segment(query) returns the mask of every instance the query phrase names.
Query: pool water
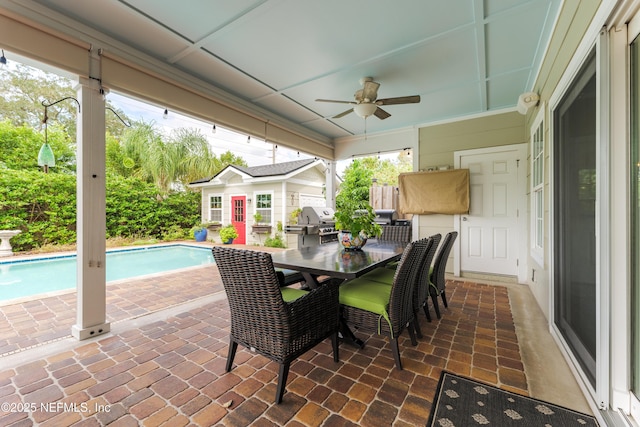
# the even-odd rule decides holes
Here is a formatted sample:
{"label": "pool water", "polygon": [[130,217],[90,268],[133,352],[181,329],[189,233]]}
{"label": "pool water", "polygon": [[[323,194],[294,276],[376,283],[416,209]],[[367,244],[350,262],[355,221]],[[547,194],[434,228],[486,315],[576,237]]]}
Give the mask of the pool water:
{"label": "pool water", "polygon": [[[12,299],[69,289],[76,289],[76,255],[69,255],[25,260],[7,261],[0,262],[0,302]],[[106,278],[107,282],[214,263],[211,248],[198,247],[185,245],[170,245],[120,250],[112,250],[106,253]]]}

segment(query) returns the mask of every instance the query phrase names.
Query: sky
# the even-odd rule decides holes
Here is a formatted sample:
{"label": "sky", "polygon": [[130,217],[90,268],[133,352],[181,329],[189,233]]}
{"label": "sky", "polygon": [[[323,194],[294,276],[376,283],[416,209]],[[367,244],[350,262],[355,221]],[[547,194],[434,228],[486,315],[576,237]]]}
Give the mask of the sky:
{"label": "sky", "polygon": [[276,163],[310,158],[314,156],[292,150],[266,142],[261,138],[252,136],[248,142],[248,135],[235,132],[217,125],[214,133],[212,122],[205,122],[167,109],[168,115],[164,118],[165,108],[159,107],[128,97],[112,92],[107,95],[108,101],[116,108],[122,110],[131,119],[154,123],[168,135],[173,129],[184,128],[199,129],[207,138],[215,154],[219,155],[229,150],[246,161],[249,166],[255,166],[275,163],[273,158],[274,154]]}

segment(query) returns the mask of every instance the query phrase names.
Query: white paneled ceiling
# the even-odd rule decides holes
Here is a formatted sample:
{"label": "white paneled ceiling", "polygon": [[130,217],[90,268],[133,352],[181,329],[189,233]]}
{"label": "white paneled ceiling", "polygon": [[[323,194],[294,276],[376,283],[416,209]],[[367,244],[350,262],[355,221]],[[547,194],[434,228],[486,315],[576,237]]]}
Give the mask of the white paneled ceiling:
{"label": "white paneled ceiling", "polygon": [[116,40],[131,48],[177,68],[256,106],[331,138],[363,133],[365,120],[352,113],[340,118],[332,117],[350,108],[347,104],[316,102],[317,98],[353,101],[355,91],[360,89],[360,78],[370,76],[380,83],[378,99],[420,94],[421,103],[383,106],[391,116],[383,120],[373,116],[366,119],[367,132],[384,131],[514,107],[520,93],[531,90],[562,0],[232,0],[35,0],[34,3]]}

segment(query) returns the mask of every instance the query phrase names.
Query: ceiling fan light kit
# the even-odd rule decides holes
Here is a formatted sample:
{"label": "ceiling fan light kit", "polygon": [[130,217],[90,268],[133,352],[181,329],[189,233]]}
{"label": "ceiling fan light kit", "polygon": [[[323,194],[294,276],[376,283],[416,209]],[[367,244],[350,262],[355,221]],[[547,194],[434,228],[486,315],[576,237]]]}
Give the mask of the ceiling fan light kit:
{"label": "ceiling fan light kit", "polygon": [[360,103],[362,104],[358,104],[353,107],[353,111],[359,116],[366,119],[368,117],[374,114],[378,107],[376,104],[372,103]]}
{"label": "ceiling fan light kit", "polygon": [[354,111],[359,117],[366,118],[373,115],[382,120],[392,115],[379,107],[383,105],[396,105],[414,103],[420,103],[420,96],[416,95],[390,98],[381,99],[377,99],[377,93],[380,83],[373,81],[373,77],[364,77],[359,80],[363,88],[356,91],[354,95],[355,101],[348,101],[324,99],[316,99],[317,102],[325,102],[349,104],[354,105],[350,109],[336,115],[332,118],[340,118]]}

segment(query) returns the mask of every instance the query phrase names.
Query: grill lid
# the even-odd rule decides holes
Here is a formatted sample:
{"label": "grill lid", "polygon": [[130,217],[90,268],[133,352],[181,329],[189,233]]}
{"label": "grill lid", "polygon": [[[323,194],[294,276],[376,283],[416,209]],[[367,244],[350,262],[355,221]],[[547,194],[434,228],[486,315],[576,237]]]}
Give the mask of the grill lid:
{"label": "grill lid", "polygon": [[375,211],[376,216],[375,221],[377,224],[394,225],[398,219],[398,215],[396,210],[392,209],[379,209]]}
{"label": "grill lid", "polygon": [[308,207],[303,207],[300,216],[300,224],[308,224],[317,225],[321,224],[333,226],[335,224],[334,213],[335,213],[333,209],[329,207],[318,207],[306,206]]}

